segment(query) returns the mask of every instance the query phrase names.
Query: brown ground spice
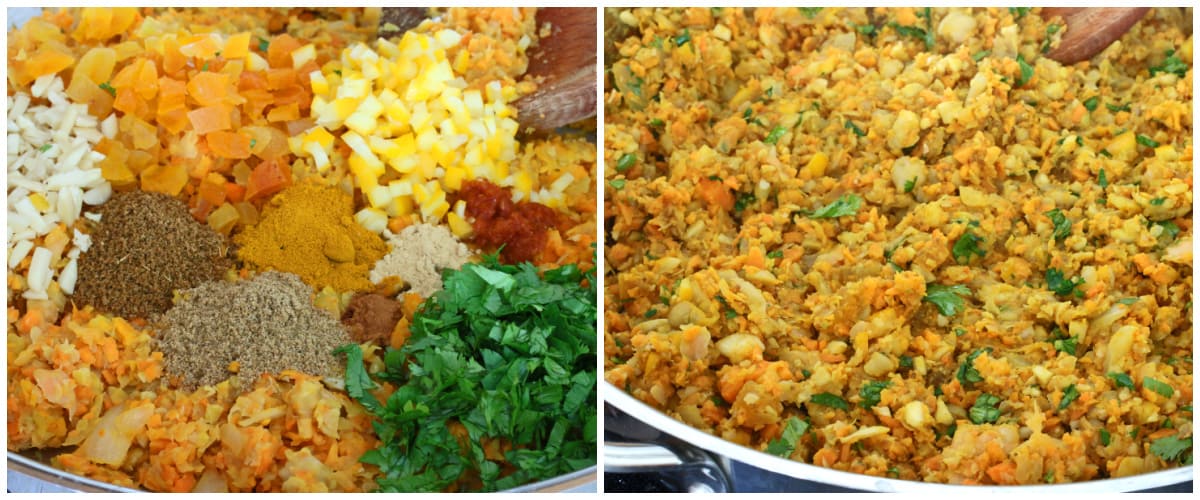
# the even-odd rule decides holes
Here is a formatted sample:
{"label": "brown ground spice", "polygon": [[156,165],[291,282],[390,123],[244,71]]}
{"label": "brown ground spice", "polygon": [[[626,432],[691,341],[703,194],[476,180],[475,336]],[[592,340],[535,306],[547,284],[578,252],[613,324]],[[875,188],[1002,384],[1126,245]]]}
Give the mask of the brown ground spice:
{"label": "brown ground spice", "polygon": [[128,318],[148,318],[171,307],[173,291],[193,287],[202,283],[219,279],[232,263],[225,255],[226,240],[210,228],[195,221],[182,201],[164,194],[134,191],[118,194],[96,210],[102,215],[98,229],[92,234],[93,246],[80,257],[77,287],[73,297],[77,305],[91,305],[100,310]]}
{"label": "brown ground spice", "polygon": [[333,350],[352,341],[346,331],[333,314],[312,305],[312,290],[295,275],[270,271],[246,280],[214,282],[181,292],[181,300],[161,318],[159,347],[164,354],[164,368],[170,381],[179,381],[186,390],[219,383],[232,375],[230,367],[235,366],[240,380],[248,384],[263,373],[277,374],[289,369],[317,376],[331,376],[339,374],[342,365]]}

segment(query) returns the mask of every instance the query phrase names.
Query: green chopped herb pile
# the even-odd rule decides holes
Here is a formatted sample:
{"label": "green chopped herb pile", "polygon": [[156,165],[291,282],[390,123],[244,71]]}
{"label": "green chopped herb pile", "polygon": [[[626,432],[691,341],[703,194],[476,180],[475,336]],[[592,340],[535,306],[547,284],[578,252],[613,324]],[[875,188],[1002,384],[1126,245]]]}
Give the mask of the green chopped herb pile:
{"label": "green chopped herb pile", "polygon": [[[400,349],[385,352],[385,370],[376,376],[395,385],[397,389],[383,402],[372,393],[377,386],[365,366],[359,345],[346,345],[336,351],[347,355],[346,391],[379,420],[374,425],[382,445],[360,459],[379,468],[378,487],[385,492],[440,492],[463,478],[478,475],[484,491],[502,490],[585,468],[595,463],[596,430],[595,365],[597,299],[594,270],[586,273],[571,265],[539,273],[533,264],[500,265],[496,255],[488,255],[482,263],[444,272],[444,289],[427,300],[412,320],[410,340]],[[486,439],[499,439],[511,445],[502,462],[489,458],[482,443]],[[461,442],[450,429],[461,425],[468,436]]]}

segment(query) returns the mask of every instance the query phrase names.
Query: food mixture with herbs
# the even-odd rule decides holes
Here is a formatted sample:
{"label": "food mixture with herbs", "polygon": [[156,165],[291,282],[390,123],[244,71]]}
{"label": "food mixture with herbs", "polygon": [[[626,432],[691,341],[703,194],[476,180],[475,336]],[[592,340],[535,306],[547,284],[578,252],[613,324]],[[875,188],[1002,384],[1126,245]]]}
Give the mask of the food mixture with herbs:
{"label": "food mixture with herbs", "polygon": [[1070,29],[1058,18],[1043,19],[1038,8],[757,8],[637,9],[610,9],[606,31],[615,43],[605,62],[605,378],[609,383],[684,423],[738,444],[805,463],[875,476],[941,483],[1010,485],[1076,482],[1134,475],[1191,464],[1193,431],[1192,176],[1193,42],[1190,9],[1155,8],[1111,47],[1089,61],[1067,66],[1042,56]]}
{"label": "food mixture with herbs", "polygon": [[8,33],[8,299],[7,311],[8,449],[44,459],[57,468],[121,486],[163,492],[469,491],[505,489],[579,470],[596,463],[596,147],[587,122],[555,134],[535,135],[519,130],[514,102],[543,83],[525,73],[530,55],[554,26],[536,21],[536,9],[433,9],[417,27],[402,32],[377,8],[164,9],[154,8],[49,9]]}

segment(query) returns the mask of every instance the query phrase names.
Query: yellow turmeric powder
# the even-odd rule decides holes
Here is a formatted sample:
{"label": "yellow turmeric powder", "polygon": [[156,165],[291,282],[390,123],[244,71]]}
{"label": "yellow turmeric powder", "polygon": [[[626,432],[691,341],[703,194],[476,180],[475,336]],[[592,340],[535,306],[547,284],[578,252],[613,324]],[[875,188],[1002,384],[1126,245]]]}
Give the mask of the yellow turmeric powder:
{"label": "yellow turmeric powder", "polygon": [[239,244],[238,256],[247,264],[259,268],[269,268],[298,275],[304,282],[317,289],[329,286],[339,291],[364,290],[373,287],[367,276],[369,268],[387,252],[387,246],[379,236],[362,227],[353,219],[352,196],[335,187],[315,184],[301,184],[289,188],[279,194],[265,207],[261,222],[235,237],[235,242]]}

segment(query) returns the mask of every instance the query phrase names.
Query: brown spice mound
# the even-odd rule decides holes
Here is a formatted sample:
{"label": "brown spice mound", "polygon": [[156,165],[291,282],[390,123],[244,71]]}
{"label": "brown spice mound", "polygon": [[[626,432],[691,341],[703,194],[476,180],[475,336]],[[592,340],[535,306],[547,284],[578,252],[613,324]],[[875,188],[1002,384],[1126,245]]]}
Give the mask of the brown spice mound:
{"label": "brown spice mound", "polygon": [[98,229],[92,236],[92,248],[80,256],[78,280],[74,300],[81,305],[91,305],[97,309],[128,318],[148,318],[171,307],[173,291],[193,287],[202,283],[219,279],[230,265],[230,260],[223,255],[224,239],[210,228],[195,221],[182,201],[161,193],[135,191],[116,195],[97,210],[102,216]]}
{"label": "brown spice mound", "polygon": [[333,376],[340,372],[340,363],[333,350],[352,341],[335,316],[312,305],[312,290],[295,275],[276,272],[265,272],[251,279],[232,282],[212,282],[181,292],[181,301],[159,318],[164,323],[159,346],[164,355],[164,368],[170,380],[177,380],[187,389],[216,384],[230,377],[230,366],[236,361],[239,378],[247,383],[264,373],[276,374],[289,369],[317,376]]}
{"label": "brown spice mound", "polygon": [[381,345],[388,345],[393,331],[396,325],[403,317],[402,304],[397,301],[379,294],[369,293],[359,293],[352,297],[345,312],[342,316],[341,321],[349,330],[351,338],[357,343],[374,342]]}

